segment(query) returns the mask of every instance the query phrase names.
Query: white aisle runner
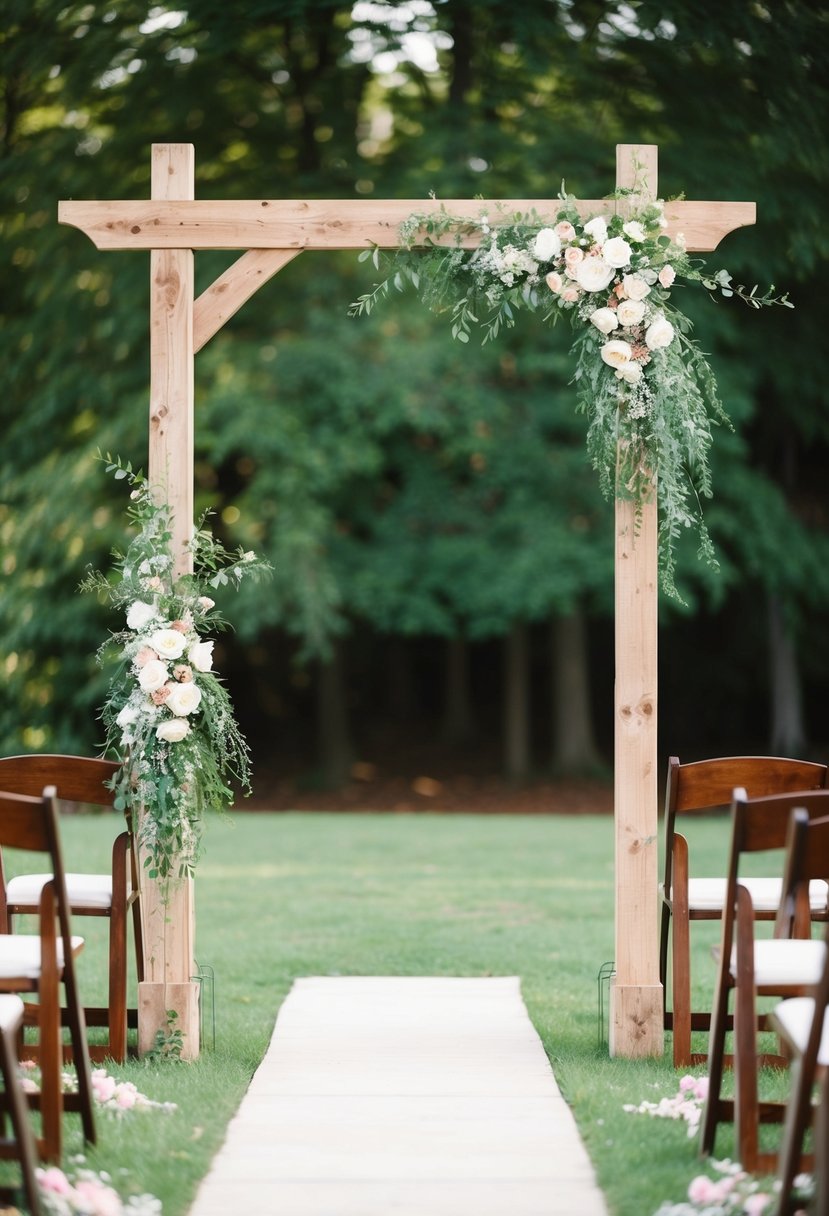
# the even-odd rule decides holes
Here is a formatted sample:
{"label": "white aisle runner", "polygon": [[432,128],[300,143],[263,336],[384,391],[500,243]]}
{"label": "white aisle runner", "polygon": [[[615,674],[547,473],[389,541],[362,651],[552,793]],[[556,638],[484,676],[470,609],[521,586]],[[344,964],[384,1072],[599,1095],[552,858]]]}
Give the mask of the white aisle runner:
{"label": "white aisle runner", "polygon": [[408,978],[340,977],[298,979],[279,1012],[272,1041],[195,1201],[190,1216],[454,1216],[607,1216],[588,1158],[522,1000],[518,978]]}

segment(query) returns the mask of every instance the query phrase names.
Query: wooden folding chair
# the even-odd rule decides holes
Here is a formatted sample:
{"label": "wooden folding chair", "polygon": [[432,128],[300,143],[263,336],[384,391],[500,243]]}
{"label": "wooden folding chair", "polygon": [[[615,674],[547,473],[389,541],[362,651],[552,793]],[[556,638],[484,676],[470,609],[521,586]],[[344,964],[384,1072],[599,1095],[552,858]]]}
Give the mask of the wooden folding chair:
{"label": "wooden folding chair", "polygon": [[[794,1180],[800,1172],[813,1167],[817,1191],[815,1212],[822,1216],[829,1214],[829,1066],[829,932],[824,940],[824,963],[819,982],[809,995],[784,1000],[772,1011],[769,1020],[791,1062],[791,1089],[786,1109],[778,1169],[780,1185],[777,1216],[790,1216],[797,1205],[794,1194]],[[829,818],[801,824],[797,845],[798,854],[791,859],[792,867],[803,883],[816,874],[829,874]],[[805,1134],[814,1123],[814,1153],[808,1157],[804,1152]],[[813,1104],[813,1092],[816,1084],[820,1087],[816,1118]]]}
{"label": "wooden folding chair", "polygon": [[[143,943],[140,900],[139,868],[134,836],[129,823],[113,842],[110,874],[67,873],[66,880],[72,917],[102,917],[109,918],[108,1007],[88,1006],[84,1009],[87,1026],[107,1026],[108,1043],[90,1045],[90,1057],[97,1061],[109,1058],[121,1063],[126,1058],[128,1029],[137,1027],[137,1008],[127,1006],[128,911],[131,907],[138,983],[143,979]],[[60,800],[112,808],[114,795],[107,785],[120,767],[115,763],[99,759],[59,755],[26,755],[0,759],[0,789],[37,797],[47,785],[56,787]],[[0,855],[0,932],[12,932],[14,916],[36,911],[42,885],[50,875],[25,873],[3,883],[2,859]]]}
{"label": "wooden folding chair", "polygon": [[[43,884],[37,908],[39,933],[35,934],[0,934],[0,992],[36,994],[37,1004],[32,1006],[38,1031],[37,1044],[33,1054],[39,1064],[41,1076],[40,1092],[30,1099],[41,1111],[41,1135],[37,1146],[42,1159],[56,1163],[61,1157],[63,1111],[80,1112],[85,1141],[95,1142],[95,1130],[90,1065],[84,1017],[76,982],[75,957],[83,946],[83,939],[71,935],[66,881],[59,839],[55,788],[50,787],[39,798],[0,792],[0,847],[44,853],[50,862],[51,878]],[[64,1095],[62,1081],[63,1063],[60,982],[64,988],[64,1004],[78,1086],[77,1093]]]}
{"label": "wooden folding chair", "polygon": [[[829,769],[826,765],[786,758],[736,756],[682,764],[677,757],[670,757],[665,806],[665,867],[661,895],[660,978],[665,994],[664,1029],[673,1031],[673,1057],[675,1068],[706,1062],[705,1053],[691,1052],[691,1032],[710,1029],[710,1012],[691,1008],[690,922],[721,920],[726,886],[725,878],[703,878],[691,875],[688,841],[678,830],[680,817],[708,814],[717,808],[729,808],[734,788],[746,788],[752,797],[829,787]],[[760,919],[773,920],[780,900],[780,879],[750,879],[755,912]],[[815,919],[824,919],[829,915],[826,908],[815,908]],[[670,1005],[668,998],[669,943],[670,947]]]}
{"label": "wooden folding chair", "polygon": [[[16,1044],[22,1030],[24,1008],[22,1000],[14,995],[1,995],[0,1000],[0,1071],[4,1090],[0,1098],[0,1107],[10,1125],[11,1135],[5,1134],[0,1139],[0,1159],[17,1160],[21,1171],[21,1187],[31,1216],[41,1216],[40,1194],[36,1178],[37,1150],[27,1102],[20,1082]],[[2,1200],[14,1201],[9,1188],[2,1188]]]}
{"label": "wooden folding chair", "polygon": [[[735,790],[732,811],[732,838],[720,948],[715,952],[718,962],[709,1040],[709,1089],[701,1120],[701,1152],[712,1153],[719,1123],[734,1121],[738,1158],[748,1172],[776,1169],[776,1154],[759,1152],[759,1122],[781,1122],[784,1108],[783,1104],[758,1101],[758,1067],[763,1064],[785,1065],[783,1057],[758,1052],[757,1032],[768,1028],[768,1018],[757,1014],[757,996],[798,996],[819,980],[826,952],[823,942],[810,940],[813,904],[827,898],[824,879],[808,879],[788,861],[802,849],[796,833],[803,820],[821,819],[829,814],[829,789],[748,799],[744,790]],[[787,847],[787,864],[780,883],[781,896],[772,939],[755,939],[756,915],[749,887],[743,884],[742,865],[746,856]],[[730,997],[734,991],[734,1100],[721,1098]]]}

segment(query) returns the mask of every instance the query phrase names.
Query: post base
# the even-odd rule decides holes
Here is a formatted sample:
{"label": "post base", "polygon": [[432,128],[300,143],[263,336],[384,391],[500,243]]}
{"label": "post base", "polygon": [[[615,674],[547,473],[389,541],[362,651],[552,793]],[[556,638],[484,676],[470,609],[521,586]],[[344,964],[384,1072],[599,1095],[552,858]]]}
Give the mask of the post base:
{"label": "post base", "polygon": [[[158,1046],[158,1035],[166,1036],[172,1031],[180,1031],[182,1036],[181,1059],[193,1060],[198,1057],[200,1046],[199,1019],[199,984],[194,982],[180,983],[169,983],[143,982],[138,985],[138,1052],[142,1056]],[[171,1012],[177,1015],[173,1020],[170,1016]]]}
{"label": "post base", "polygon": [[663,989],[661,984],[647,985],[619,985],[614,977],[610,982],[609,1003],[610,1012],[609,1027],[609,1050],[611,1057],[628,1058],[641,1058],[662,1056],[664,1048],[663,1015]]}

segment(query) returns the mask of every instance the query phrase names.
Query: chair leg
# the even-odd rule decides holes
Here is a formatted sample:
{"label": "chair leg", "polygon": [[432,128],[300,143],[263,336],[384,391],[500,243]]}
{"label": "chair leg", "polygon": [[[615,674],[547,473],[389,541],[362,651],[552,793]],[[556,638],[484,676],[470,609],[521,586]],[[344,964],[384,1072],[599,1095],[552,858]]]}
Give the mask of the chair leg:
{"label": "chair leg", "polygon": [[108,1033],[108,1053],[117,1063],[123,1063],[126,1057],[127,1039],[127,948],[126,938],[127,928],[126,908],[123,902],[114,898],[110,919],[109,964]]}
{"label": "chair leg", "polygon": [[[792,1209],[792,1192],[794,1180],[800,1171],[804,1135],[811,1118],[811,1084],[807,1078],[802,1055],[792,1061],[791,1068],[791,1091],[787,1107],[778,1163],[778,1175],[780,1187],[777,1216],[788,1216]],[[816,1143],[816,1172],[819,1167],[819,1157],[821,1146]]]}
{"label": "chair leg", "polygon": [[759,1141],[758,1137],[759,1113],[756,1004],[752,968],[748,987],[741,983],[738,976],[735,995],[734,1032],[734,1064],[735,1100],[734,1109],[735,1139],[739,1160],[745,1170],[753,1174],[758,1168]]}
{"label": "chair leg", "polygon": [[674,849],[673,870],[673,903],[671,921],[672,953],[671,975],[673,1023],[673,1060],[675,1068],[687,1068],[691,1063],[691,987],[690,964],[690,924],[688,900],[688,861],[687,846],[684,841],[676,840]]}
{"label": "chair leg", "polygon": [[38,1020],[38,1058],[41,1074],[40,1108],[41,1114],[41,1137],[38,1147],[41,1159],[47,1163],[60,1164],[62,1150],[62,1122],[64,1106],[62,1084],[63,1057],[60,1020],[59,987],[57,977],[50,966],[44,965],[39,987]]}
{"label": "chair leg", "polygon": [[22,1177],[22,1187],[31,1216],[41,1216],[40,1194],[36,1179],[37,1153],[33,1131],[31,1126],[28,1106],[22,1092],[17,1074],[17,1054],[12,1035],[4,1030],[0,1032],[0,1069],[3,1075],[6,1110],[11,1126]]}
{"label": "chair leg", "polygon": [[717,1127],[723,1108],[721,1095],[725,1052],[725,1040],[728,1023],[728,1009],[731,986],[727,961],[720,957],[709,1035],[708,1058],[708,1070],[709,1084],[700,1124],[700,1151],[704,1156],[713,1153]]}

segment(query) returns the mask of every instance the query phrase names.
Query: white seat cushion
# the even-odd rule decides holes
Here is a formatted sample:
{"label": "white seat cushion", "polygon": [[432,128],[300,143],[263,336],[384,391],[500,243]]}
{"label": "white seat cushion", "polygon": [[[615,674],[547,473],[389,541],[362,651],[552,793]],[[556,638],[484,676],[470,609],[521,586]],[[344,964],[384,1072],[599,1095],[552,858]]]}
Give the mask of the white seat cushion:
{"label": "white seat cushion", "polygon": [[[110,875],[98,874],[66,873],[67,892],[70,908],[83,907],[107,910],[112,907],[112,880]],[[7,903],[25,906],[34,906],[38,904],[43,886],[52,878],[52,874],[24,874],[11,879],[7,885]]]}
{"label": "white seat cushion", "polygon": [[[798,997],[781,1002],[774,1010],[774,1017],[789,1038],[801,1053],[805,1051],[814,1018],[815,1003],[812,997]],[[821,1040],[818,1052],[818,1064],[823,1065],[829,1064],[829,1018],[824,1015]]]}
{"label": "white seat cushion", "polygon": [[[34,980],[39,977],[41,969],[41,940],[39,935],[19,934],[1,934],[0,939],[0,979],[8,979],[18,977]],[[72,936],[71,941],[73,953],[83,946],[85,940],[81,937]],[[62,942],[58,938],[57,945],[58,966],[63,967],[63,953]]]}
{"label": "white seat cushion", "polygon": [[0,1027],[3,1033],[16,1033],[22,1021],[24,1013],[24,1006],[21,998],[12,994],[2,994],[0,998]]}
{"label": "white seat cushion", "polygon": [[[814,985],[819,981],[824,965],[826,947],[822,940],[798,939],[769,939],[754,941],[754,954],[755,984],[758,988],[766,987],[773,988],[792,985],[805,986]],[[732,952],[730,971],[733,977],[736,973],[736,947]]]}
{"label": "white seat cushion", "polygon": [[[724,905],[727,882],[725,878],[691,878],[688,883],[689,893],[689,906],[691,911],[721,911]],[[782,888],[782,878],[744,878],[740,877],[739,884],[747,888],[751,896],[753,905],[756,911],[776,911],[780,903]],[[811,911],[825,910],[829,904],[829,885],[823,880],[812,880],[809,889]]]}

